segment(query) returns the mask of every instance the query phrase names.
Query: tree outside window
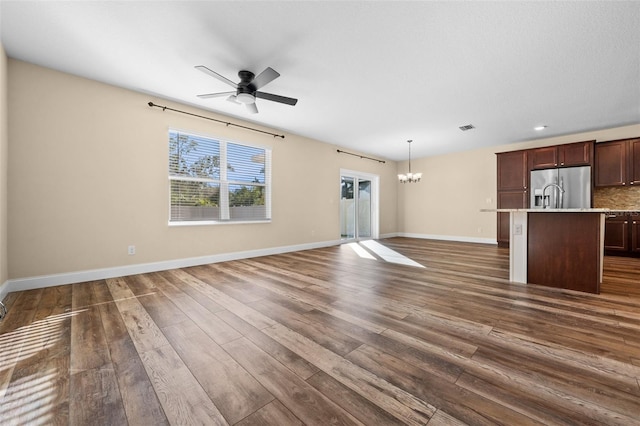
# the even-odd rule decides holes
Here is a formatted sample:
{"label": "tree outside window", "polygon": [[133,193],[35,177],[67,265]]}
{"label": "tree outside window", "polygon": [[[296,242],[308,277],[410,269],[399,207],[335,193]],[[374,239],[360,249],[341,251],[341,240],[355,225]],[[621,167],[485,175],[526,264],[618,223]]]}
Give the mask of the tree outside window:
{"label": "tree outside window", "polygon": [[[217,221],[249,221],[270,219],[269,179],[270,175],[270,151],[264,148],[253,147],[175,131],[169,131],[169,175],[171,191],[171,205],[170,222]],[[221,170],[221,164],[226,164],[225,168]]]}

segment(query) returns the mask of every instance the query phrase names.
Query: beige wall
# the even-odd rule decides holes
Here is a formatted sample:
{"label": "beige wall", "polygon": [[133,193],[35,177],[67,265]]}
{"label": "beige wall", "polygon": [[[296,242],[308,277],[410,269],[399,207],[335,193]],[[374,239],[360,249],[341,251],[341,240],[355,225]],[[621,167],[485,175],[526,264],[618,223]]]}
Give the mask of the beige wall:
{"label": "beige wall", "polygon": [[[496,207],[496,157],[495,153],[589,140],[603,141],[640,136],[640,124],[610,129],[587,132],[551,138],[541,139],[433,157],[412,160],[412,170],[423,173],[423,180],[418,184],[407,184],[400,186],[398,193],[399,210],[398,219],[399,233],[428,235],[456,239],[476,239],[496,241],[496,221],[494,213],[481,213],[479,209]],[[404,162],[398,164],[399,170],[405,170],[408,165]]]}
{"label": "beige wall", "polygon": [[7,99],[7,59],[5,51],[0,43],[0,287],[7,281],[8,277],[7,236],[7,196],[8,188],[7,184],[8,176],[8,137],[7,124],[8,120]]}
{"label": "beige wall", "polygon": [[[9,59],[9,145],[11,156],[9,175],[9,278],[13,279],[263,249],[339,240],[339,169],[343,168],[379,175],[381,180],[380,234],[396,232],[396,162],[382,164],[336,153],[336,146],[288,134],[285,140],[147,106],[148,101],[215,117],[212,113]],[[273,221],[269,224],[168,227],[167,131],[170,127],[273,148]],[[127,245],[136,245],[137,255],[127,256]]]}
{"label": "beige wall", "polygon": [[[284,140],[146,106],[148,101],[215,117],[212,113],[9,59],[0,51],[0,100],[8,93],[8,106],[0,102],[0,119],[5,120],[0,137],[0,223],[0,286],[4,280],[35,277],[280,247],[336,241],[339,237],[339,172],[341,168],[380,175],[380,234],[405,234],[464,240],[495,241],[495,214],[479,212],[483,208],[496,208],[496,152],[594,139],[604,141],[640,135],[640,125],[556,137],[413,160],[413,170],[424,172],[421,184],[397,184],[396,171],[406,169],[406,163],[379,163],[336,153],[336,146],[288,134]],[[273,148],[273,222],[268,224],[168,227],[167,132],[170,127]],[[127,256],[127,245],[136,245],[137,255]],[[12,157],[7,177],[7,150]]]}
{"label": "beige wall", "polygon": [[[463,237],[468,239],[481,238],[495,238],[495,226],[491,214],[478,214],[479,209],[495,206],[496,171],[494,166],[495,160],[491,157],[493,149],[482,151],[471,151],[412,160],[412,170],[423,173],[422,180],[419,184],[406,184],[399,186],[398,197],[400,206],[398,220],[399,232],[403,233],[447,237]],[[405,162],[397,165],[402,171],[408,166]],[[487,198],[491,199],[489,204],[485,203]]]}

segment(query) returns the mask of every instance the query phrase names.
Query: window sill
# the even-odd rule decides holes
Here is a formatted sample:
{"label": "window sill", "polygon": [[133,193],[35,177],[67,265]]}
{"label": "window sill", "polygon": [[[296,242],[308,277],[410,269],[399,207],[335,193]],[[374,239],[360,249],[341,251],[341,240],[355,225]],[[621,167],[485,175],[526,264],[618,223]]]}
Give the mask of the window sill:
{"label": "window sill", "polygon": [[169,221],[168,224],[169,227],[181,227],[190,226],[229,225],[254,224],[260,224],[271,223],[271,219],[267,219],[263,220],[241,220],[233,221],[235,220],[221,221],[179,221],[181,222],[174,221]]}

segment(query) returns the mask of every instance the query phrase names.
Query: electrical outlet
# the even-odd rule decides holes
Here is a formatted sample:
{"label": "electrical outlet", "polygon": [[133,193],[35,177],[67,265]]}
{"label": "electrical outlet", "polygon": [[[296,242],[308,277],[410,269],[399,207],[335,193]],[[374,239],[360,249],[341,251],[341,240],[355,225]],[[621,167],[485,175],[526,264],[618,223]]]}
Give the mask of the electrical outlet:
{"label": "electrical outlet", "polygon": [[523,230],[522,225],[523,224],[515,224],[514,229],[514,235],[522,235]]}
{"label": "electrical outlet", "polygon": [[135,245],[131,245],[129,246],[128,247],[128,255],[135,255],[136,253],[136,249]]}

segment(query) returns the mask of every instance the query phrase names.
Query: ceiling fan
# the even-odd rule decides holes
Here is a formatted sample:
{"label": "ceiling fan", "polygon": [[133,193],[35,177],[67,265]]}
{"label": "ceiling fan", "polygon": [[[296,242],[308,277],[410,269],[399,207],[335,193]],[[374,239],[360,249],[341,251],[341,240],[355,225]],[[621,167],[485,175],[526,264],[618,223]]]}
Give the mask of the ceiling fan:
{"label": "ceiling fan", "polygon": [[257,113],[258,111],[255,101],[258,98],[290,105],[296,105],[297,99],[287,97],[259,91],[258,90],[280,76],[281,75],[269,66],[256,77],[252,71],[242,70],[237,73],[241,81],[237,84],[203,65],[198,65],[195,68],[235,88],[234,91],[196,95],[200,98],[206,99],[211,98],[227,96],[227,100],[238,104],[244,104],[247,110],[251,113]]}

